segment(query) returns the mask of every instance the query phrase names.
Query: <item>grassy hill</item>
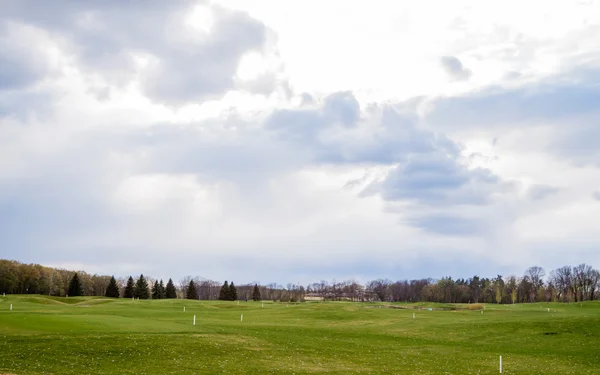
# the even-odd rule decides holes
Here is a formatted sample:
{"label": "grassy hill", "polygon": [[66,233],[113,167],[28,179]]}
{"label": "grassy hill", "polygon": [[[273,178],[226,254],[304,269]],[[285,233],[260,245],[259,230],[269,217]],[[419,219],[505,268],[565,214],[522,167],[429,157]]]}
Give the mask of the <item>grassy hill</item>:
{"label": "grassy hill", "polygon": [[[0,373],[22,374],[317,374],[497,374],[499,355],[503,356],[504,374],[598,374],[600,367],[600,303],[565,304],[488,305],[481,311],[478,306],[422,304],[416,305],[392,304],[324,303],[281,304],[277,303],[233,302],[168,300],[150,301],[114,300],[96,297],[64,298],[27,295],[0,297]],[[196,314],[197,326],[191,325]]]}

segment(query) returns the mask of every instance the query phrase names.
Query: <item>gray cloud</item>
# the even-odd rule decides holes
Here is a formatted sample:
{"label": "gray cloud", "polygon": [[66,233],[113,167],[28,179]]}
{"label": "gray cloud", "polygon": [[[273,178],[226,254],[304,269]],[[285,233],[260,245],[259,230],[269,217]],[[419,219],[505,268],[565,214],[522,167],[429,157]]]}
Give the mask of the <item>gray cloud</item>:
{"label": "gray cloud", "polygon": [[600,111],[597,104],[600,96],[600,86],[597,82],[600,78],[600,70],[593,68],[579,68],[557,76],[516,88],[489,87],[479,92],[463,96],[439,98],[432,100],[430,109],[424,117],[424,121],[435,130],[469,132],[475,129],[504,132],[508,129],[521,129],[525,131],[533,126],[551,129],[552,138],[548,151],[578,163],[598,163],[600,153],[595,141],[600,138],[600,127],[596,126],[600,118]]}
{"label": "gray cloud", "polygon": [[[275,111],[266,121],[266,128],[274,132],[282,140],[299,143],[302,147],[311,150],[316,161],[327,163],[359,163],[390,164],[405,160],[407,156],[413,153],[426,153],[440,149],[450,153],[459,153],[459,147],[447,137],[419,128],[416,123],[416,118],[412,113],[405,114],[401,110],[404,104],[376,106],[361,115],[358,103],[352,94],[347,92],[341,92],[325,97],[319,105],[307,108]],[[358,125],[361,116],[365,118]]]}
{"label": "gray cloud", "polygon": [[[236,86],[249,92],[261,94],[268,95],[275,91],[278,88],[279,84],[278,80],[275,74],[271,73],[266,73],[260,75],[252,80],[244,81],[239,81]],[[286,86],[284,89],[288,89]],[[290,94],[287,91],[286,94]]]}
{"label": "gray cloud", "polygon": [[[51,72],[51,67],[43,50],[43,41],[40,40],[40,33],[36,30],[22,26],[13,22],[0,23],[0,48],[2,52],[0,54],[0,91],[13,91],[28,88],[44,78],[45,75]],[[2,21],[2,16],[0,16],[0,21]]]}
{"label": "gray cloud", "polygon": [[410,220],[409,224],[413,226],[424,230],[430,232],[446,235],[470,235],[482,231],[485,227],[484,222],[480,219],[473,219],[463,218],[459,216],[441,215],[430,215],[432,216],[417,217]]}
{"label": "gray cloud", "polygon": [[6,118],[10,118],[27,123],[31,117],[34,117],[50,119],[54,115],[52,107],[57,94],[44,90],[39,91],[21,90],[8,90],[0,93],[0,119]]}
{"label": "gray cloud", "polygon": [[315,142],[319,131],[328,125],[321,112],[310,109],[295,109],[287,110],[278,110],[271,114],[266,121],[266,128],[277,133],[281,139],[303,143],[308,141],[308,147]]}
{"label": "gray cloud", "polygon": [[412,200],[430,206],[471,204],[472,205],[480,205],[489,203],[490,194],[500,182],[498,178],[486,170],[480,168],[471,170],[459,164],[456,155],[445,155],[440,153],[412,154],[406,163],[395,168],[381,185],[381,191],[384,198],[391,201],[400,200]]}
{"label": "gray cloud", "polygon": [[440,62],[444,70],[449,76],[455,80],[467,80],[471,77],[471,72],[463,66],[462,62],[457,58],[453,56],[444,56],[440,58]]}
{"label": "gray cloud", "polygon": [[[188,51],[179,51],[175,48],[161,53],[159,62],[153,64],[143,78],[145,91],[151,98],[168,103],[181,103],[192,100],[201,100],[222,95],[229,89],[235,87],[233,78],[241,58],[246,52],[260,49],[266,41],[266,30],[263,24],[250,18],[244,13],[215,8],[216,19],[208,41],[188,46]],[[257,86],[248,85],[248,89],[257,88],[264,93],[265,89],[264,84]]]}
{"label": "gray cloud", "polygon": [[533,122],[550,119],[559,120],[596,111],[596,99],[600,93],[600,88],[593,84],[587,84],[583,82],[571,83],[550,82],[537,84],[516,89],[488,88],[480,92],[466,96],[441,98],[433,101],[432,110],[426,115],[426,120],[435,125],[452,126],[465,128],[482,126],[485,122],[486,126],[513,124],[519,126],[528,121]]}
{"label": "gray cloud", "polygon": [[[118,163],[111,163],[108,156],[119,146],[93,141],[86,137],[73,137],[70,145],[52,153],[23,149],[29,145],[21,144],[21,163],[24,169],[20,175],[0,179],[0,235],[12,249],[25,258],[41,252],[62,251],[66,241],[70,238],[101,233],[110,228],[118,228],[123,222],[124,218],[112,213],[108,204],[109,198],[119,181]],[[18,138],[14,141],[24,141]]]}
{"label": "gray cloud", "polygon": [[[251,18],[247,14],[211,5],[214,20],[212,28],[207,35],[191,34],[184,24],[185,13],[194,5],[204,3],[200,1],[146,1],[143,6],[133,1],[96,2],[86,1],[54,4],[15,0],[4,3],[3,19],[21,22],[43,28],[65,42],[61,46],[77,57],[81,65],[89,71],[100,74],[112,84],[125,84],[136,78],[138,69],[131,54],[149,57],[149,65],[140,72],[141,85],[146,95],[155,101],[175,105],[218,97],[235,86],[234,77],[241,57],[248,52],[261,50],[266,42],[266,28],[262,23]],[[37,78],[35,73],[30,69],[14,76],[19,78],[13,84],[25,83]],[[10,62],[0,61],[5,66]],[[12,70],[18,73],[12,63]]]}
{"label": "gray cloud", "polygon": [[309,106],[315,104],[315,98],[310,94],[305,92],[301,94],[301,106]]}
{"label": "gray cloud", "polygon": [[32,56],[24,56],[17,51],[5,49],[6,45],[4,41],[0,41],[0,45],[2,45],[2,52],[0,55],[0,90],[8,90],[19,89],[34,83],[43,77],[46,71],[46,70],[43,66],[34,64]]}
{"label": "gray cloud", "polygon": [[360,117],[360,104],[351,92],[345,91],[347,92],[340,92],[332,94],[325,98],[323,109],[324,115],[335,122],[338,122],[345,126],[354,126]]}
{"label": "gray cloud", "polygon": [[542,185],[537,184],[530,187],[527,192],[527,195],[529,199],[534,201],[541,200],[556,193],[560,191],[560,189],[552,186]]}
{"label": "gray cloud", "polygon": [[[301,142],[306,146],[318,149],[325,146],[319,137],[325,131],[339,125],[346,127],[351,127],[355,126],[360,117],[360,107],[358,102],[351,92],[337,92],[325,97],[318,107],[313,107],[298,109],[293,109],[277,110],[270,115],[265,124],[267,129],[275,132],[282,139],[295,142]],[[305,107],[307,100],[314,100],[310,97],[304,94],[303,98]]]}
{"label": "gray cloud", "polygon": [[[392,203],[400,201],[409,202],[416,207],[413,211],[403,213],[409,216],[408,224],[437,233],[462,235],[483,227],[477,224],[478,217],[451,224],[448,214],[438,211],[466,205],[491,207],[493,194],[506,192],[506,184],[488,170],[480,168],[470,169],[461,158],[461,147],[448,138],[418,127],[414,115],[402,112],[403,104],[374,107],[361,115],[352,115],[352,121],[362,118],[354,127],[339,126],[338,116],[348,114],[348,105],[329,105],[335,99],[337,103],[352,104],[354,100],[349,93],[337,93],[325,98],[320,106],[309,109],[276,111],[266,122],[267,128],[273,131],[284,142],[295,142],[312,156],[312,163],[357,164],[375,164],[394,167],[383,181],[368,182],[364,179],[348,181],[346,188],[367,185],[358,195],[364,197],[380,194],[385,201]],[[351,113],[355,113],[354,105],[350,105]]]}

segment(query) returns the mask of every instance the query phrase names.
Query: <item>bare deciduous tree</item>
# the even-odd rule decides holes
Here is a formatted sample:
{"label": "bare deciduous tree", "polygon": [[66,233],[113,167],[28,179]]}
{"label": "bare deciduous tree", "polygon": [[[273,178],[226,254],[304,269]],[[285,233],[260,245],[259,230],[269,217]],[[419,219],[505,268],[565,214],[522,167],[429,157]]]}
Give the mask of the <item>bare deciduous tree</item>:
{"label": "bare deciduous tree", "polygon": [[371,281],[367,284],[367,290],[375,294],[380,301],[386,301],[389,293],[389,286],[391,285],[391,281],[386,279],[379,279]]}

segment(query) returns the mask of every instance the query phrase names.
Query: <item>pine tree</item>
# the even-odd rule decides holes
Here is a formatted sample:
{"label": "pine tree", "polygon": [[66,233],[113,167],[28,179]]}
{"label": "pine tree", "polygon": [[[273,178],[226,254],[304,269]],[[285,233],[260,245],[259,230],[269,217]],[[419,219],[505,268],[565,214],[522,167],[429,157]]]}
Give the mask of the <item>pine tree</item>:
{"label": "pine tree", "polygon": [[160,288],[158,280],[156,280],[153,286],[152,291],[152,299],[159,299],[161,298],[160,293]]}
{"label": "pine tree", "polygon": [[150,293],[147,281],[146,280],[143,275],[142,273],[136,283],[134,290],[134,297],[141,299],[149,299],[150,297]]}
{"label": "pine tree", "polygon": [[169,299],[173,299],[177,298],[177,295],[175,287],[171,278],[169,280],[167,284],[165,292],[166,294],[166,298]]}
{"label": "pine tree", "polygon": [[77,273],[75,273],[72,278],[69,284],[68,292],[68,296],[76,297],[77,296],[81,296],[83,295],[83,291],[82,286]]}
{"label": "pine tree", "polygon": [[228,300],[233,301],[237,300],[237,291],[235,287],[233,282],[232,281],[229,287]]}
{"label": "pine tree", "polygon": [[192,279],[187,289],[186,298],[189,299],[193,299],[197,300],[198,298],[198,296],[194,281]]}
{"label": "pine tree", "polygon": [[229,286],[227,281],[225,281],[220,291],[219,296],[219,300],[229,300]]}
{"label": "pine tree", "polygon": [[117,284],[116,279],[112,276],[107,287],[105,295],[106,297],[115,298],[119,298],[120,294],[119,286]]}
{"label": "pine tree", "polygon": [[126,286],[124,290],[124,298],[130,298],[134,297],[134,292],[135,286],[133,278],[130,276],[127,282]]}
{"label": "pine tree", "polygon": [[259,288],[257,284],[256,283],[253,290],[252,299],[255,301],[259,301],[261,300],[261,296]]}
{"label": "pine tree", "polygon": [[166,297],[166,292],[164,284],[162,279],[161,278],[159,285],[159,298],[161,299],[165,299]]}

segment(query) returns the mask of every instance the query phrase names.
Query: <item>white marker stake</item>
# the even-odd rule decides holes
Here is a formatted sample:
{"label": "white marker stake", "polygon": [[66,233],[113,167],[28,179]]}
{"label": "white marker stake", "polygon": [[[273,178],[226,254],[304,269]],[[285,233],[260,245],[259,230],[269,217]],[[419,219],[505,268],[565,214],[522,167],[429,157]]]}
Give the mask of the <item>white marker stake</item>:
{"label": "white marker stake", "polygon": [[550,309],[548,307],[548,312],[550,312]]}
{"label": "white marker stake", "polygon": [[186,312],[186,308],[184,305],[183,310],[183,312]]}
{"label": "white marker stake", "polygon": [[241,314],[241,318],[240,321],[243,321],[243,314]]}
{"label": "white marker stake", "polygon": [[417,318],[416,317],[414,312],[413,315],[413,319]]}
{"label": "white marker stake", "polygon": [[500,356],[499,365],[499,372],[502,373],[502,356]]}
{"label": "white marker stake", "polygon": [[264,303],[262,303],[262,308],[264,308]]}
{"label": "white marker stake", "polygon": [[132,298],[132,302],[135,302],[135,298],[133,296]]}
{"label": "white marker stake", "polygon": [[13,307],[12,303],[11,305],[10,303],[10,311],[12,311]]}
{"label": "white marker stake", "polygon": [[197,325],[196,324],[196,315],[194,315],[193,318],[193,326]]}
{"label": "white marker stake", "polygon": [[483,315],[483,310],[481,310],[481,315]]}

